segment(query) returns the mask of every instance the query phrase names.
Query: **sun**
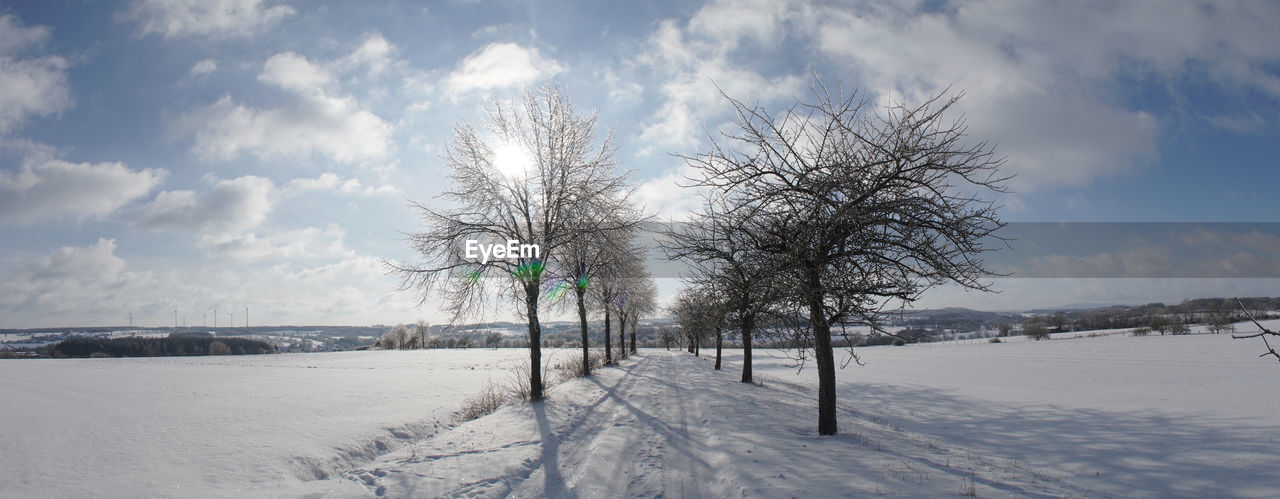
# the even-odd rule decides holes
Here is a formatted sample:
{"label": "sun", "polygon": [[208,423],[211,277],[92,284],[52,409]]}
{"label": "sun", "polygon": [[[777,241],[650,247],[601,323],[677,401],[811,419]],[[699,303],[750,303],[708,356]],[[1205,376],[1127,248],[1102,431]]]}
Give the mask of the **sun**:
{"label": "sun", "polygon": [[522,179],[527,176],[534,163],[533,159],[524,148],[517,144],[509,142],[503,142],[494,149],[493,165],[500,174],[511,179]]}

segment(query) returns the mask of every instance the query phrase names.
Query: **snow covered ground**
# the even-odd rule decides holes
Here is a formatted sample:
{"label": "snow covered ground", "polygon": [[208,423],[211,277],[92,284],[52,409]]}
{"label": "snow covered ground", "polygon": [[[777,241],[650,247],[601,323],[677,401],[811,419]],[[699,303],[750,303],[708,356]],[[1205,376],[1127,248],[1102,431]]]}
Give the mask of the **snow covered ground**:
{"label": "snow covered ground", "polygon": [[109,359],[32,359],[0,361],[0,484],[0,497],[185,495],[215,491],[225,496],[249,492],[271,495],[302,481],[340,472],[452,423],[452,414],[466,396],[479,390],[490,379],[503,383],[509,375],[504,367],[527,357],[526,351],[509,350],[432,351],[381,351],[280,355]]}
{"label": "snow covered ground", "polygon": [[866,367],[851,365],[839,372],[840,436],[817,437],[813,369],[797,372],[782,355],[757,354],[756,365],[763,386],[739,384],[735,351],[725,371],[712,371],[709,356],[697,359],[681,351],[650,350],[594,376],[557,385],[545,403],[509,405],[482,419],[453,426],[450,413],[488,380],[507,381],[505,366],[525,359],[523,350],[365,352],[236,357],[0,361],[0,445],[0,496],[242,495],[297,496],[677,496],[956,496],[973,492],[980,496],[1274,496],[1280,493],[1280,422],[1280,364],[1259,358],[1261,342],[1230,339],[1223,335],[1124,337],[860,348]]}
{"label": "snow covered ground", "polygon": [[[837,393],[842,407],[841,424],[860,418],[882,422],[943,446],[956,446],[991,459],[1010,460],[1094,495],[1167,497],[1280,496],[1280,362],[1256,356],[1264,350],[1260,340],[1233,340],[1224,334],[1177,336],[1111,336],[1000,343],[934,344],[858,349],[866,366],[852,365],[838,372]],[[797,385],[811,393],[817,382],[812,368],[797,373],[783,352],[755,356],[756,373],[771,381]],[[1237,332],[1247,332],[1252,326],[1237,324]],[[736,363],[742,357],[737,351],[729,357]],[[1280,320],[1266,324],[1274,330]]]}

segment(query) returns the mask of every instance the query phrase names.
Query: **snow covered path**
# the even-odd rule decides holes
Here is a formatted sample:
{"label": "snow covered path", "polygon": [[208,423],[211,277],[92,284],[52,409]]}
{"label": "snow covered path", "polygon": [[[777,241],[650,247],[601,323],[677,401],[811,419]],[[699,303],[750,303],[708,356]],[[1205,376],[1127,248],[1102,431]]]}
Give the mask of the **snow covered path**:
{"label": "snow covered path", "polygon": [[842,435],[819,438],[815,433],[815,401],[804,387],[772,383],[766,386],[738,384],[736,372],[712,370],[706,361],[678,351],[651,350],[586,379],[574,380],[554,388],[545,403],[508,405],[492,415],[463,424],[389,454],[340,477],[306,483],[296,494],[412,496],[590,496],[613,497],[840,496],[874,494],[928,496],[965,494],[969,487],[982,496],[1081,496],[1089,493],[1048,474],[1025,468],[1018,463],[948,447],[892,427],[841,413]]}

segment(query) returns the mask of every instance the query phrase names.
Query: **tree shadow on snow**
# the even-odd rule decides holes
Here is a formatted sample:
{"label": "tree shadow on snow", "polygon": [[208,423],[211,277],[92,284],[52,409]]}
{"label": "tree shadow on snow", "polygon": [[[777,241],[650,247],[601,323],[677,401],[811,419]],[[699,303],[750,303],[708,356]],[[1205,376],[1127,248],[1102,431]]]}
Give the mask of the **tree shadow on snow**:
{"label": "tree shadow on snow", "polygon": [[875,421],[887,421],[917,433],[926,434],[999,458],[1014,459],[1053,474],[1069,474],[1068,481],[1100,491],[1127,495],[1178,496],[1245,496],[1274,495],[1280,488],[1280,452],[1276,442],[1277,430],[1269,422],[1168,414],[1156,412],[1122,412],[1052,406],[1017,406],[957,397],[945,391],[931,388],[842,383],[838,389],[842,407],[849,413]]}

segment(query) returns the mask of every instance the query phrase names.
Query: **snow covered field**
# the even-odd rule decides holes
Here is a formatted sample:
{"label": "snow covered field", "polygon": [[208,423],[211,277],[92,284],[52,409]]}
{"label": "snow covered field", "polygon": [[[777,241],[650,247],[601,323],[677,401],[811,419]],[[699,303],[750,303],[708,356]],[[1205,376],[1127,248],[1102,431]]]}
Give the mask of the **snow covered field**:
{"label": "snow covered field", "polygon": [[250,491],[271,495],[302,481],[346,469],[369,458],[394,449],[413,438],[427,436],[449,423],[464,397],[479,390],[490,378],[504,383],[509,375],[504,367],[527,357],[526,351],[510,349],[457,351],[382,351],[279,355],[106,359],[44,359],[0,361],[0,493],[0,497],[182,495],[215,491],[228,496]]}
{"label": "snow covered field", "polygon": [[[451,412],[488,380],[507,381],[506,365],[526,359],[524,350],[365,352],[236,357],[0,361],[0,470],[0,496],[268,495],[275,496],[594,495],[608,496],[956,496],[973,492],[980,496],[1274,496],[1280,493],[1280,395],[1280,363],[1259,357],[1261,343],[1216,335],[1107,337],[859,349],[868,365],[839,371],[840,436],[816,437],[815,371],[796,372],[785,359],[758,352],[755,363],[764,386],[739,384],[735,351],[725,372],[711,371],[710,356],[696,359],[682,351],[651,350],[597,375],[555,386],[547,403],[511,405],[476,421],[451,425]],[[556,363],[573,355],[565,351],[554,354]]]}
{"label": "snow covered field", "polygon": [[[1233,340],[1224,334],[1179,336],[1113,336],[1000,343],[934,344],[858,349],[866,367],[851,365],[837,373],[842,426],[853,416],[882,422],[946,446],[958,446],[993,459],[1011,460],[1072,485],[1075,491],[1102,495],[1167,497],[1280,496],[1280,362],[1256,356],[1264,351],[1260,340]],[[755,356],[756,373],[770,380],[797,384],[811,394],[817,378],[812,368],[797,373],[783,352]],[[1266,325],[1274,330],[1280,321],[1271,321]],[[1238,333],[1251,328],[1238,323]],[[735,366],[742,355],[734,351]]]}

